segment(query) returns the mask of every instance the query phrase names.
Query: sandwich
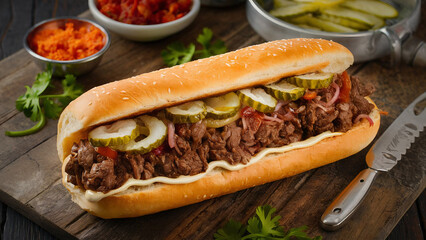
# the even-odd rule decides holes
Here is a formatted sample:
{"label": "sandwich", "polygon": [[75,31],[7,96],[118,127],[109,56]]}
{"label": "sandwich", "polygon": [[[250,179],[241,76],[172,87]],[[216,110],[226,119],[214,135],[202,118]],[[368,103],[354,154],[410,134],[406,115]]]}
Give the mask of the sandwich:
{"label": "sandwich", "polygon": [[228,53],[207,58],[113,82],[91,89],[69,104],[60,117],[58,125],[57,149],[62,165],[63,184],[80,207],[94,215],[104,218],[118,218],[135,217],[184,206],[291,176],[340,160],[356,153],[365,147],[374,139],[380,124],[379,112],[369,96],[375,88],[370,84],[363,84],[357,77],[349,76],[346,70],[353,62],[353,55],[344,46],[331,41],[316,39],[290,39],[269,42],[244,48]]}

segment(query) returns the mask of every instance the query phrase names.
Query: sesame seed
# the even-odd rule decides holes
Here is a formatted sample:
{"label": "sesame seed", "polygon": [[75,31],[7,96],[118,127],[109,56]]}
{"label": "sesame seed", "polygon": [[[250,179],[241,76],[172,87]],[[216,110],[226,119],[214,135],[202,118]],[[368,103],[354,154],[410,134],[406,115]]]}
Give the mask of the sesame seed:
{"label": "sesame seed", "polygon": [[144,85],[146,85],[146,83],[144,82],[141,83]]}
{"label": "sesame seed", "polygon": [[171,74],[175,76],[178,78],[179,78],[181,77],[174,73]]}
{"label": "sesame seed", "polygon": [[168,92],[171,93],[171,89],[169,88],[168,87]]}
{"label": "sesame seed", "polygon": [[165,77],[165,74],[162,73],[160,76],[161,78]]}
{"label": "sesame seed", "polygon": [[121,99],[125,100],[129,100],[129,98],[128,97],[124,97]]}
{"label": "sesame seed", "polygon": [[125,90],[123,90],[119,92],[123,93],[127,93],[126,92]]}
{"label": "sesame seed", "polygon": [[108,95],[111,93],[109,92],[105,93]]}
{"label": "sesame seed", "polygon": [[156,81],[155,82],[154,80],[153,85],[156,85]]}
{"label": "sesame seed", "polygon": [[228,63],[225,63],[225,66],[226,64],[229,68],[230,67],[232,66]]}
{"label": "sesame seed", "polygon": [[88,105],[92,105],[92,102],[89,102]]}
{"label": "sesame seed", "polygon": [[180,85],[183,85],[182,81],[180,81]]}

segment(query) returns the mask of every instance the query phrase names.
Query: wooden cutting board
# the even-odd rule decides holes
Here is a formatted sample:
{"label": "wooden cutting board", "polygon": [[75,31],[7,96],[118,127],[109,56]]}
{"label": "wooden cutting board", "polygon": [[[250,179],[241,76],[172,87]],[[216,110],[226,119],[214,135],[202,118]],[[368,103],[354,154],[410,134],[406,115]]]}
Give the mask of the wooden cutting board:
{"label": "wooden cutting board", "polygon": [[[10,138],[0,134],[0,200],[39,224],[59,238],[108,239],[212,239],[214,233],[231,218],[240,221],[247,221],[253,214],[257,206],[267,204],[277,208],[277,213],[283,217],[279,222],[286,228],[308,225],[310,236],[322,235],[326,239],[384,239],[426,186],[426,140],[424,132],[392,172],[380,174],[374,183],[370,192],[358,210],[343,229],[335,232],[325,232],[319,226],[320,216],[328,205],[365,166],[364,157],[366,150],[341,161],[289,178],[181,208],[132,219],[103,220],[86,213],[73,203],[70,196],[60,182],[60,163],[56,150],[56,121],[50,119],[45,128],[37,134],[19,138]],[[263,42],[262,38],[253,31],[246,20],[244,8],[240,6],[233,8],[203,8],[195,22],[182,32],[166,39],[151,43],[136,43],[112,35],[112,45],[100,64],[93,72],[78,79],[87,89],[108,82],[125,78],[165,67],[159,53],[171,42],[180,41],[186,44],[193,43],[203,27],[210,27],[216,36],[225,41],[228,48],[232,50]],[[350,69],[351,73],[376,86],[377,90],[372,97],[380,108],[388,112],[383,118],[379,133],[380,135],[409,103],[426,90],[426,69],[403,66],[391,69],[384,68],[378,61],[355,65]],[[15,99],[24,93],[24,85],[31,85],[39,70],[27,53],[22,50],[0,62],[0,132],[28,128],[33,124],[15,109]],[[426,20],[424,16],[418,29],[425,29]],[[425,41],[426,36],[424,31],[418,34]],[[91,17],[87,11],[82,17]]]}

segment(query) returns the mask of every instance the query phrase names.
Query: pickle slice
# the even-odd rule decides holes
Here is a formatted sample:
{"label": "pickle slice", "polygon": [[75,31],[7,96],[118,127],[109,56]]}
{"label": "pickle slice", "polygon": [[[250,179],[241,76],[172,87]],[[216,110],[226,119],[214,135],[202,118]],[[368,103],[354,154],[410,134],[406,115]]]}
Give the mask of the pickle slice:
{"label": "pickle slice", "polygon": [[278,8],[285,7],[297,4],[296,2],[289,0],[274,0],[274,8]]}
{"label": "pickle slice", "polygon": [[167,134],[167,128],[165,124],[160,120],[158,118],[147,115],[144,115],[137,118],[140,120],[149,131],[148,135],[144,138],[138,141],[136,139],[132,140],[126,144],[111,147],[115,149],[122,151],[137,152],[142,154],[147,153],[158,147],[163,143],[166,138]]}
{"label": "pickle slice", "polygon": [[343,3],[342,6],[355,10],[363,12],[384,18],[394,18],[398,16],[398,11],[392,6],[386,3],[378,1],[370,1],[372,0],[364,1],[359,0],[357,1],[348,1]]}
{"label": "pickle slice", "polygon": [[285,79],[286,81],[299,87],[311,89],[317,89],[326,88],[332,83],[334,74],[330,73],[310,73],[312,74],[308,74],[291,77]]}
{"label": "pickle slice", "polygon": [[206,118],[206,126],[210,128],[217,128],[222,127],[231,123],[237,120],[241,117],[240,112],[241,111],[237,111],[237,112],[234,116],[224,119],[218,119]]}
{"label": "pickle slice", "polygon": [[284,7],[277,8],[270,11],[270,14],[275,17],[284,19],[297,16],[306,14],[318,10],[318,7],[312,4],[298,4],[296,5],[292,5]]}
{"label": "pickle slice", "polygon": [[[340,26],[345,27],[352,29],[355,29],[351,31],[362,30],[369,30],[371,27],[368,25],[367,24],[351,20],[351,19],[334,16],[326,14],[321,14],[316,17],[324,21],[331,22]],[[341,31],[338,29],[333,32],[351,32],[349,31]],[[326,25],[332,26],[334,25],[327,24],[323,24]]]}
{"label": "pickle slice", "polygon": [[[333,8],[329,9],[323,9],[322,14],[341,18],[346,19],[360,23],[364,24],[374,29],[380,28],[380,27],[384,26],[384,20],[375,16],[346,8]],[[342,24],[344,23],[339,23]]]}
{"label": "pickle slice", "polygon": [[312,28],[316,28],[324,31],[345,33],[358,32],[356,31],[358,30],[347,27],[328,21],[327,21],[314,17],[310,14],[305,15],[289,19],[287,20],[290,22],[299,26],[307,25],[311,27]]}
{"label": "pickle slice", "polygon": [[252,88],[248,89],[239,90],[238,95],[242,103],[243,103],[253,108],[258,111],[263,112],[273,112],[277,103],[277,100],[273,97],[265,92],[265,90],[261,88]]}
{"label": "pickle slice", "polygon": [[165,109],[166,117],[174,123],[194,123],[199,121],[205,118],[207,112],[205,104],[203,101],[193,101],[176,106],[168,108]]}
{"label": "pickle slice", "polygon": [[108,125],[101,126],[96,128],[89,132],[88,138],[92,145],[96,147],[116,145],[120,145],[125,144],[136,138],[139,134],[139,129],[135,120],[131,119],[125,120],[120,120]]}
{"label": "pickle slice", "polygon": [[215,97],[209,98],[205,100],[207,112],[207,114],[206,118],[219,119],[225,119],[234,116],[239,110],[241,104],[237,94],[233,93],[235,92],[231,92],[217,97]]}
{"label": "pickle slice", "polygon": [[294,101],[298,99],[303,96],[305,92],[305,88],[298,87],[285,81],[279,81],[281,82],[270,84],[266,86],[265,85],[266,91],[266,92],[270,94],[276,98],[281,99],[286,101],[290,100]]}

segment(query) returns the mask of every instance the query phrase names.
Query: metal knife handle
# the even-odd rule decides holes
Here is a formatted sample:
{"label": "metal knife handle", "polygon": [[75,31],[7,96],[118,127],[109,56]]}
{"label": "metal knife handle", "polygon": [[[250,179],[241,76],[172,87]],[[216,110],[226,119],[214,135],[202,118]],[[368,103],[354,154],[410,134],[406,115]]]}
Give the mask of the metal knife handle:
{"label": "metal knife handle", "polygon": [[364,197],[368,191],[378,171],[368,168],[359,173],[352,181],[340,194],[331,204],[325,211],[321,218],[321,227],[326,230],[333,231],[338,229],[342,226],[344,221],[349,217],[360,204]]}

